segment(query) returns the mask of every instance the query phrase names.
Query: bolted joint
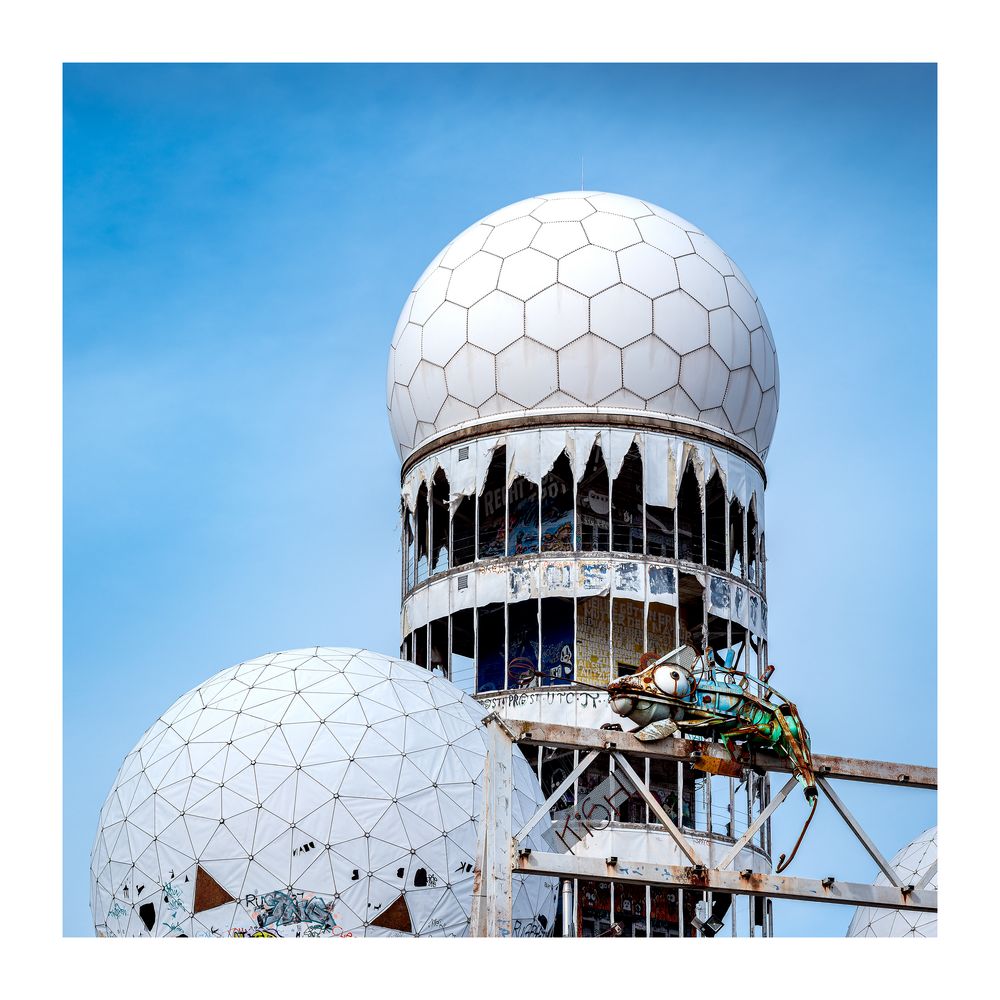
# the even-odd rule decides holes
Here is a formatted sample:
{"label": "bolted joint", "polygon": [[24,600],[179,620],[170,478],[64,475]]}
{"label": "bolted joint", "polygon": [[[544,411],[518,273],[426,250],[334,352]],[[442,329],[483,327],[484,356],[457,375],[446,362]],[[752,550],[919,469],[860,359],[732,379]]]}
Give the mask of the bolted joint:
{"label": "bolted joint", "polygon": [[821,880],[821,883],[824,888],[830,888],[834,884],[835,880],[835,876],[827,876]]}

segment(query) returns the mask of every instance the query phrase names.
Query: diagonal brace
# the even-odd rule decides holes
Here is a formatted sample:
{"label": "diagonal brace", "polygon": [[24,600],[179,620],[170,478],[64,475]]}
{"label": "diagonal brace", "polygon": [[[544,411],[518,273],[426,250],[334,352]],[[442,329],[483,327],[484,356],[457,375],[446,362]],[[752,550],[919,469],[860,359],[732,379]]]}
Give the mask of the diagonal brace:
{"label": "diagonal brace", "polygon": [[830,784],[824,777],[817,775],[816,780],[838,812],[892,885],[897,888],[903,888],[903,884],[896,872],[871,840],[840,798],[836,794]]}
{"label": "diagonal brace", "polygon": [[582,758],[577,765],[515,835],[514,840],[515,844],[521,841],[540,821],[543,817],[548,815],[552,806],[556,803],[573,783],[587,768],[599,754],[600,750],[593,750]]}
{"label": "diagonal brace", "polygon": [[936,859],[926,871],[914,888],[918,890],[924,889],[937,874],[938,864]]}
{"label": "diagonal brace", "polygon": [[750,841],[757,832],[784,801],[797,784],[797,778],[791,777],[777,794],[759,814],[758,816],[716,866],[720,870],[725,870],[737,857],[739,853]]}
{"label": "diagonal brace", "polygon": [[612,753],[618,765],[620,765],[638,792],[666,829],[681,851],[691,864],[702,867],[704,863],[694,848],[687,840],[642,780],[638,776],[625,757],[616,749]]}

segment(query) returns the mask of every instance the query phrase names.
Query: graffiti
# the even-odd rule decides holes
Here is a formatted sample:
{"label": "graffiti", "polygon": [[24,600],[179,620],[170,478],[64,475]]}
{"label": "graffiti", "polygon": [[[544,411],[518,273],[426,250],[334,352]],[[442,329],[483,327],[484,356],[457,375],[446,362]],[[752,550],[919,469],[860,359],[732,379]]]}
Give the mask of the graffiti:
{"label": "graffiti", "polygon": [[[555,830],[556,834],[568,850],[572,850],[573,844],[568,841],[564,835],[568,833],[578,841],[582,840],[584,836],[605,829],[615,818],[618,808],[633,795],[638,794],[637,790],[624,774],[614,771],[580,801],[578,808],[575,812],[568,811],[564,814],[562,828]],[[623,797],[620,801],[616,801],[619,795]],[[571,820],[577,821],[571,827]],[[582,828],[583,833],[578,832]]]}
{"label": "graffiti", "polygon": [[253,928],[233,927],[230,932],[230,936],[234,938],[277,938],[281,936],[275,931],[263,928]]}
{"label": "graffiti", "polygon": [[112,908],[108,914],[108,918],[118,919],[125,915],[128,911],[116,900]]}
{"label": "graffiti", "polygon": [[178,913],[184,909],[183,902],[180,890],[170,882],[163,886],[164,892],[163,899],[169,912],[168,918],[162,921],[163,926],[167,928],[167,933],[183,935],[183,930],[178,921]]}
{"label": "graffiti", "polygon": [[293,849],[292,854],[293,857],[311,851],[315,849],[315,843],[311,841]]}
{"label": "graffiti", "polygon": [[264,928],[301,923],[308,924],[319,930],[332,930],[337,926],[333,913],[333,903],[311,893],[306,893],[297,896],[281,890],[276,890],[260,897],[258,908],[251,913],[260,928]]}

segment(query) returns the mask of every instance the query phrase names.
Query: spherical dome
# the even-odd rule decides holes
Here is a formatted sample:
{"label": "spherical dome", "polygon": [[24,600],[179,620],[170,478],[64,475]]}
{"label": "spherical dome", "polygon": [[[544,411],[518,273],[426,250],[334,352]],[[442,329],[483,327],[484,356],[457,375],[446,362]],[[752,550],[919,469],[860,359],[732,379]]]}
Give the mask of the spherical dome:
{"label": "spherical dome", "polygon": [[653,204],[622,195],[592,192],[566,192],[525,199],[489,215],[449,242],[421,276],[405,304],[395,330],[388,364],[387,395],[391,428],[403,459],[429,437],[476,418],[557,407],[638,410],[702,422],[741,438],[763,458],[773,437],[779,394],[777,358],[767,318],[749,282],[730,258],[695,225]]}
{"label": "spherical dome", "polygon": [[[866,907],[857,907],[847,933],[847,937],[937,937],[937,914]],[[893,868],[905,883],[916,885],[927,871],[937,860],[937,826],[926,830],[897,853],[890,862]],[[936,872],[929,880],[926,888],[936,890],[938,885]],[[883,886],[889,885],[888,879],[881,873],[873,884]]]}
{"label": "spherical dome", "polygon": [[[361,649],[311,648],[263,656],[224,670],[176,701],[150,728],[126,758],[103,808],[92,854],[91,906],[97,933],[109,936],[331,936],[465,935],[468,931],[485,749],[484,708],[449,682],[409,663]],[[536,935],[551,931],[555,908],[555,880],[515,876],[514,932]],[[513,828],[518,829],[544,800],[532,769],[514,748]],[[545,851],[547,835],[536,828],[528,845]]]}

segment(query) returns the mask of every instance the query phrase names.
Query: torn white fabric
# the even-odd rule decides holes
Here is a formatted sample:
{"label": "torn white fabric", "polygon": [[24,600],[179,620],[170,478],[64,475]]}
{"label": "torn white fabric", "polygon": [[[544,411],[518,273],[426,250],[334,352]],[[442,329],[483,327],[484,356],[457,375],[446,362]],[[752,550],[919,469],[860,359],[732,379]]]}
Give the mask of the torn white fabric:
{"label": "torn white fabric", "polygon": [[428,588],[424,587],[411,595],[407,602],[409,627],[411,631],[425,625],[428,620]]}
{"label": "torn white fabric", "polygon": [[488,474],[492,456],[495,449],[503,445],[505,440],[503,436],[493,439],[482,439],[475,442],[475,446],[477,454],[476,460],[477,464],[475,496],[479,496],[482,492],[485,481]]}
{"label": "torn white fabric", "polygon": [[538,562],[512,564],[509,569],[507,596],[508,602],[513,603],[538,598]]}
{"label": "torn white fabric", "polygon": [[446,577],[431,583],[428,587],[427,621],[433,621],[449,615],[451,610],[450,591],[450,582]]}
{"label": "torn white fabric", "polygon": [[569,434],[572,444],[572,449],[570,456],[573,466],[574,479],[578,483],[583,478],[591,452],[599,431],[595,428],[582,427],[573,429]]}
{"label": "torn white fabric", "polygon": [[540,483],[540,434],[537,430],[509,434],[506,451],[507,465],[506,485],[508,490],[517,477],[521,476],[535,484]]}
{"label": "torn white fabric", "polygon": [[708,594],[708,604],[710,613],[720,617],[730,618],[731,583],[723,577],[713,575],[709,577]]}
{"label": "torn white fabric", "polygon": [[541,479],[550,472],[560,455],[565,451],[571,452],[572,446],[570,435],[565,429],[544,431],[539,432],[539,485],[541,485]]}
{"label": "torn white fabric", "polygon": [[611,581],[609,564],[605,562],[580,562],[578,566],[578,577],[576,593],[580,597],[605,595],[609,593]]}
{"label": "torn white fabric", "polygon": [[540,588],[541,596],[559,596],[570,597],[575,593],[576,565],[571,561],[554,561],[540,564]]}
{"label": "torn white fabric", "polygon": [[625,457],[635,439],[636,432],[631,431],[606,428],[601,430],[601,440],[602,452],[611,482],[618,476]]}
{"label": "torn white fabric", "polygon": [[674,508],[676,495],[669,490],[670,470],[669,458],[671,439],[661,434],[645,434],[643,474],[645,504],[652,506]]}

